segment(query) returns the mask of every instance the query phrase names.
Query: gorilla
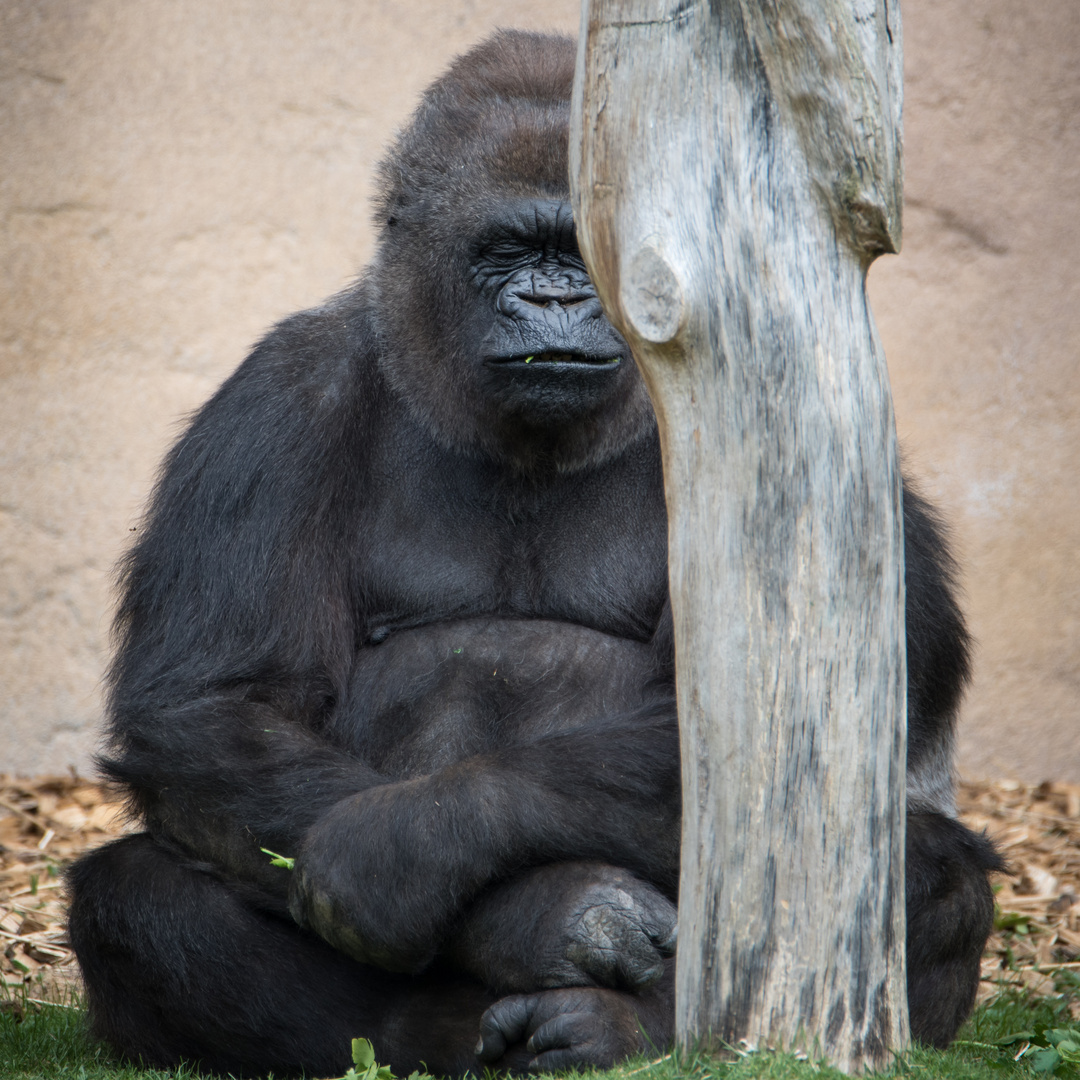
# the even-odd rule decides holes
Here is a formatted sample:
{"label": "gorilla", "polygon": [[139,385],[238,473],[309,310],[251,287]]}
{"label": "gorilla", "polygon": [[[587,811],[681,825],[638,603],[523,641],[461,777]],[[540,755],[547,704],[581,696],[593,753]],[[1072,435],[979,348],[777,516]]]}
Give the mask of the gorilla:
{"label": "gorilla", "polygon": [[[144,829],[85,856],[70,872],[70,924],[94,1031],[120,1053],[161,1067],[189,1059],[217,1072],[336,1075],[347,1067],[351,1038],[365,1036],[396,1073],[599,1067],[671,1040],[680,822],[680,773],[662,478],[655,418],[626,343],[605,318],[577,247],[568,197],[568,118],[575,49],[571,39],[502,31],[457,61],[430,89],[381,168],[376,258],[353,288],[276,326],[208,402],[167,457],[139,539],[122,564],[116,655],[110,671],[108,776],[123,786]],[[943,1046],[971,1008],[993,904],[986,874],[998,864],[992,847],[955,820],[950,765],[954,717],[968,670],[968,640],[954,596],[953,568],[934,514],[909,486],[905,493],[910,726],[907,861],[909,997],[916,1036]],[[295,858],[293,869],[273,865],[263,848]]]}

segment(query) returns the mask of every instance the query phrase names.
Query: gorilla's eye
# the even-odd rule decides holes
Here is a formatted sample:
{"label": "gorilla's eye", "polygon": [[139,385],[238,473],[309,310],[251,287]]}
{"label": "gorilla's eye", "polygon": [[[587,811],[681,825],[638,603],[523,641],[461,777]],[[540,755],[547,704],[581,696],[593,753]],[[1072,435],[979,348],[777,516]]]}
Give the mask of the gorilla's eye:
{"label": "gorilla's eye", "polygon": [[480,259],[488,263],[506,267],[522,265],[531,265],[540,261],[542,254],[539,250],[519,243],[507,242],[500,242],[487,245],[480,251]]}

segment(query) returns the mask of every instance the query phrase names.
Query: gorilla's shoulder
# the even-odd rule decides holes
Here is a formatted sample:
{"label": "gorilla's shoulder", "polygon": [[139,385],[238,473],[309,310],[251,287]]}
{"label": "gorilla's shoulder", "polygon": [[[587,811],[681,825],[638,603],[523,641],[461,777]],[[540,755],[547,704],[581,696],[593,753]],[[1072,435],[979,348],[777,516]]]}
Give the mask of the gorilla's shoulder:
{"label": "gorilla's shoulder", "polygon": [[310,504],[312,490],[333,485],[335,476],[362,468],[372,427],[385,409],[386,387],[376,360],[376,334],[367,286],[362,283],[315,308],[290,316],[272,328],[222,386],[192,417],[190,424],[165,461],[155,499],[156,515],[196,520],[229,509],[246,514],[265,501],[267,508]]}
{"label": "gorilla's shoulder", "polygon": [[241,418],[245,406],[261,416],[315,422],[343,411],[355,417],[369,411],[383,384],[376,365],[377,335],[369,286],[363,281],[317,307],[291,315],[274,326],[256,345],[250,354],[207,405],[208,410],[223,406],[234,420]]}

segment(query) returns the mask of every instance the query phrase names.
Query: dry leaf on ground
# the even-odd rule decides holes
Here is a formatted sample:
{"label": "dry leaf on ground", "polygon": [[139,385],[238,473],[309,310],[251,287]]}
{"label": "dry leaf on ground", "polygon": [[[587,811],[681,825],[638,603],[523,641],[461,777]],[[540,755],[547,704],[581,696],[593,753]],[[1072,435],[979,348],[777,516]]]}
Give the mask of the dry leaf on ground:
{"label": "dry leaf on ground", "polygon": [[117,797],[102,786],[76,776],[45,776],[22,780],[0,775],[0,979],[8,992],[25,988],[29,998],[63,1002],[78,985],[77,967],[68,942],[62,871],[76,856],[130,830]]}

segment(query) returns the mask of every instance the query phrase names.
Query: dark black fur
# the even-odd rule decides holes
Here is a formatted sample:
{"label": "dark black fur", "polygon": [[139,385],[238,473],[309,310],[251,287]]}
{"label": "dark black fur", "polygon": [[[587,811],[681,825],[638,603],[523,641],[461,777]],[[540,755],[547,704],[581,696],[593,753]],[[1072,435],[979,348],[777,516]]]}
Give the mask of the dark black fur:
{"label": "dark black fur", "polygon": [[[86,856],[72,871],[71,935],[85,975],[94,1029],[122,1052],[162,1066],[189,1057],[219,1071],[340,1074],[353,1036],[367,1036],[395,1071],[601,1064],[670,1039],[679,823],[679,765],[666,576],[666,527],[656,431],[641,381],[621,340],[604,318],[576,248],[567,200],[566,139],[574,47],[569,40],[505,33],[474,50],[433,86],[383,169],[378,257],[355,289],[277,326],[202,410],[166,461],[143,531],[123,566],[117,654],[111,673],[109,774],[125,786],[147,831]],[[906,496],[912,803],[908,843],[909,991],[916,1034],[943,1044],[970,1008],[991,904],[985,876],[994,852],[948,816],[951,726],[969,660],[941,534],[922,501]],[[272,867],[260,847],[298,857],[295,872]]]}

